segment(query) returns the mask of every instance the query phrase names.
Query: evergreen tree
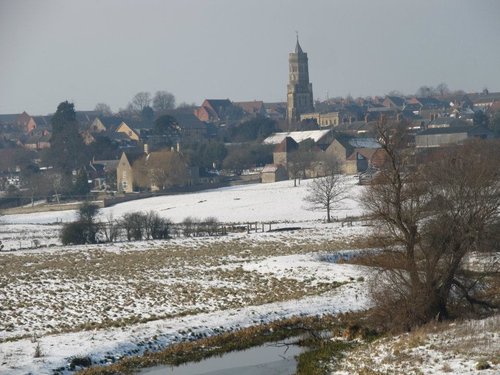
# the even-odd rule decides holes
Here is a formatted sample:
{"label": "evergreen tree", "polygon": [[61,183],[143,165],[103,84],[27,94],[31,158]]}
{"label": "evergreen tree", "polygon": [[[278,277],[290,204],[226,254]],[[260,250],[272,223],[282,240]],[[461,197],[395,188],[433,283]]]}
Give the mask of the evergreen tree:
{"label": "evergreen tree", "polygon": [[49,152],[47,154],[47,162],[67,175],[86,162],[86,154],[83,140],[78,131],[78,123],[76,119],[76,114],[74,108],[74,104],[66,101],[59,104],[56,112],[51,120],[52,126],[52,136],[50,141],[51,145]]}
{"label": "evergreen tree", "polygon": [[90,191],[90,187],[88,181],[88,176],[85,170],[84,169],[80,169],[77,174],[76,179],[73,186],[73,193],[77,196],[86,196]]}

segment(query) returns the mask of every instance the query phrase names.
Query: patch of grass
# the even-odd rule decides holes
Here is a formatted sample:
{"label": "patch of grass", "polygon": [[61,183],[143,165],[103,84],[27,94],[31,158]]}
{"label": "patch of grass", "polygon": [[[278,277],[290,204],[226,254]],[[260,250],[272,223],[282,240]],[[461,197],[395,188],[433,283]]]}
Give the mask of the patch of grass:
{"label": "patch of grass", "polygon": [[475,367],[476,367],[477,370],[483,370],[490,369],[491,367],[490,363],[488,361],[484,360],[481,360],[477,362]]}
{"label": "patch of grass", "polygon": [[344,353],[353,349],[356,343],[336,340],[312,340],[314,341],[305,342],[304,344],[312,349],[303,353],[298,356],[297,375],[321,375],[330,373],[330,364],[332,360],[340,360],[345,355]]}
{"label": "patch of grass", "polygon": [[453,371],[453,370],[448,363],[445,363],[441,368],[440,370],[443,372],[444,372],[448,373]]}
{"label": "patch of grass", "polygon": [[[278,278],[268,274],[242,269],[246,262],[256,262],[274,256],[322,252],[326,248],[332,250],[349,248],[348,242],[331,240],[309,243],[304,239],[283,243],[277,239],[255,243],[251,240],[238,239],[219,239],[208,242],[194,242],[159,244],[140,251],[108,251],[105,244],[79,248],[75,251],[67,247],[58,252],[15,254],[5,254],[0,257],[0,287],[5,296],[2,307],[5,318],[0,321],[0,331],[8,332],[0,341],[15,340],[24,336],[24,331],[37,324],[42,334],[121,327],[146,321],[203,312],[189,308],[194,304],[198,305],[215,306],[221,310],[300,298],[323,293],[341,284],[312,279],[297,280],[293,275]],[[148,311],[148,316],[140,315],[140,311]],[[43,289],[43,296],[34,298]],[[65,311],[75,311],[66,315]]]}

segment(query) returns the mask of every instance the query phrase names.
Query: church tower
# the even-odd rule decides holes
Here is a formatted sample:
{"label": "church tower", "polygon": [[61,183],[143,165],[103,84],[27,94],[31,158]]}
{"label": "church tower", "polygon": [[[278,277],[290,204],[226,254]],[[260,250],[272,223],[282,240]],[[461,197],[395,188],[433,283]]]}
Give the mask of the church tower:
{"label": "church tower", "polygon": [[308,60],[307,53],[303,52],[297,35],[297,41],[295,51],[289,54],[289,82],[287,88],[287,120],[290,122],[300,120],[300,115],[306,113],[314,112],[313,101],[312,85],[309,81],[308,66]]}

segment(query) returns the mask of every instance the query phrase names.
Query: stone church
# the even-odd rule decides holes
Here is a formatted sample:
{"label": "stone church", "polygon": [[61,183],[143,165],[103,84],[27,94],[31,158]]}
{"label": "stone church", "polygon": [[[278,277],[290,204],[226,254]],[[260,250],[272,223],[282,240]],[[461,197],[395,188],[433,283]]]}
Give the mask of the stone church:
{"label": "stone church", "polygon": [[312,85],[309,81],[308,66],[308,60],[307,53],[303,52],[297,36],[297,41],[295,51],[289,54],[289,82],[287,88],[287,120],[291,122],[300,120],[300,115],[306,113],[314,112]]}

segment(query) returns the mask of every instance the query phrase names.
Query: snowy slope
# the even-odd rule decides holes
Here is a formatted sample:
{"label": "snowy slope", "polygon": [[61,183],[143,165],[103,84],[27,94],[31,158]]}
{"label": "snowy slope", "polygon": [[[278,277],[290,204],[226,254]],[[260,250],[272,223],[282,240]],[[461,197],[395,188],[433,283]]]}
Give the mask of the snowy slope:
{"label": "snowy slope", "polygon": [[[256,184],[223,188],[189,194],[156,197],[127,202],[111,207],[102,210],[102,218],[112,213],[117,218],[128,212],[154,210],[176,222],[180,222],[188,216],[200,218],[214,216],[223,222],[302,221],[325,219],[325,212],[311,212],[303,199],[308,194],[307,187],[313,180],[303,180],[299,186],[293,187],[293,181],[286,181],[268,184]],[[61,211],[16,215],[7,215],[2,218],[3,222],[13,224],[68,222],[74,220],[76,211]],[[364,187],[356,185],[357,179],[353,177],[346,177],[345,182],[349,189],[349,198],[339,204],[338,208],[334,208],[333,217],[359,216],[363,212],[356,200],[362,192]]]}

